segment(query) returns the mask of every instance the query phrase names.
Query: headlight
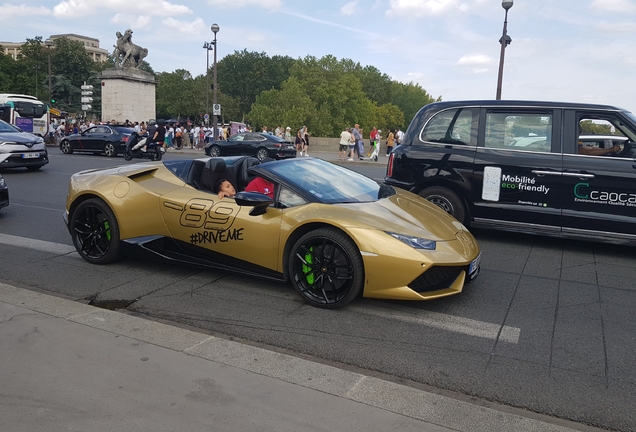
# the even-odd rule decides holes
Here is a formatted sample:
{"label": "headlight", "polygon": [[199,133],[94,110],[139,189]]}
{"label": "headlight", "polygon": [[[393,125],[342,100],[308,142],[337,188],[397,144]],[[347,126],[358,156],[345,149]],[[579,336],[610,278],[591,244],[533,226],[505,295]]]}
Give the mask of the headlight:
{"label": "headlight", "polygon": [[391,232],[386,233],[390,235],[408,245],[416,249],[432,250],[436,250],[436,242],[432,240],[425,239]]}
{"label": "headlight", "polygon": [[4,188],[6,187],[6,183],[4,179],[4,178],[0,177],[0,188]]}

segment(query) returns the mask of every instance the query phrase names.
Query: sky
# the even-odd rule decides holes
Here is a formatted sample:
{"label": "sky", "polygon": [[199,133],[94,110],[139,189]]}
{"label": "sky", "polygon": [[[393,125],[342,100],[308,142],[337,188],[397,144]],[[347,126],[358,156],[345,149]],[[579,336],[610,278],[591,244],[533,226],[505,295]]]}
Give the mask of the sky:
{"label": "sky", "polygon": [[[0,5],[1,41],[20,42],[40,35],[44,39],[54,34],[74,33],[99,39],[100,47],[111,51],[118,31],[133,30],[133,42],[149,50],[147,60],[157,73],[185,69],[195,76],[206,72],[206,52],[202,44],[215,38],[210,28],[214,22],[220,27],[217,37],[217,59],[244,50],[302,58],[308,55],[320,57],[330,54],[340,59],[349,58],[364,66],[372,65],[396,81],[419,83],[432,97],[447,100],[495,99],[505,10],[499,0],[134,0],[4,0]],[[636,0],[515,0],[508,14],[508,34],[513,40],[505,51],[502,99],[536,100],[599,103],[617,106],[636,112],[636,54]]]}

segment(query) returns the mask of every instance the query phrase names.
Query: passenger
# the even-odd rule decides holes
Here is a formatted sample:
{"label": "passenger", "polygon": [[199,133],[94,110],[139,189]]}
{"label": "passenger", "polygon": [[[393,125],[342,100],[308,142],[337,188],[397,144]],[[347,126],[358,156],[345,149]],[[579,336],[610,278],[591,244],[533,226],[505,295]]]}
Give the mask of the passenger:
{"label": "passenger", "polygon": [[266,180],[261,177],[257,177],[249,183],[245,188],[245,192],[257,192],[268,196],[274,200],[274,184]]}
{"label": "passenger", "polygon": [[578,153],[584,155],[607,155],[616,154],[620,153],[621,149],[621,145],[615,145],[609,148],[604,148],[590,147],[584,146],[582,142],[578,142]]}
{"label": "passenger", "polygon": [[233,198],[236,193],[235,189],[229,180],[225,179],[221,179],[215,184],[214,189],[215,193],[217,193],[219,198],[230,197],[228,198]]}

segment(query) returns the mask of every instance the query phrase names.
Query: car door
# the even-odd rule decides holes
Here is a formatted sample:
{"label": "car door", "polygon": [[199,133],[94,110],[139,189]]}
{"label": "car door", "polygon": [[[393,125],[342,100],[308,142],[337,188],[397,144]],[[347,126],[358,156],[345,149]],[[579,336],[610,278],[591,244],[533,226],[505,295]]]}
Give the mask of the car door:
{"label": "car door", "polygon": [[267,140],[264,136],[258,133],[247,133],[244,142],[244,146],[242,150],[244,152],[241,154],[256,156],[257,152],[260,147],[266,147],[265,145]]}
{"label": "car door", "polygon": [[244,145],[243,141],[245,140],[245,134],[239,134],[232,136],[229,140],[225,141],[219,141],[219,145],[221,146],[222,150],[222,155],[238,155],[242,154],[241,152]]}
{"label": "car door", "polygon": [[160,196],[160,209],[171,237],[179,241],[183,249],[211,260],[220,265],[254,268],[254,266],[274,270],[278,268],[280,256],[279,241],[282,214],[282,210],[270,206],[264,214],[255,216],[250,215],[251,207],[240,207],[233,198],[219,199],[216,194],[209,193],[187,186]]}
{"label": "car door", "polygon": [[[582,230],[594,231],[620,237],[621,234],[636,235],[636,149],[632,148],[636,139],[636,123],[624,113],[615,111],[571,110],[566,113],[566,123],[564,138],[564,198],[563,221],[564,231],[578,232]],[[617,154],[610,153],[602,155],[579,154],[578,134],[586,135],[586,142],[590,140],[589,135],[595,133],[616,135],[616,140],[609,144],[620,143],[625,149]]]}
{"label": "car door", "polygon": [[561,221],[561,202],[562,192],[561,179],[562,161],[560,139],[561,110],[544,108],[494,107],[481,109],[479,140],[474,164],[473,207],[473,216],[475,221],[504,226],[511,229],[530,230],[538,229],[545,230],[560,231]]}

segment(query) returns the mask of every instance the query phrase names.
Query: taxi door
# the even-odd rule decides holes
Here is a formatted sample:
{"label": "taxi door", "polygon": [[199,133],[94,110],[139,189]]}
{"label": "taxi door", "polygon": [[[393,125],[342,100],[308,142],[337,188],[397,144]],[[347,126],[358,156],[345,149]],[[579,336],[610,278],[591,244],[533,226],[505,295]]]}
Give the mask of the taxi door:
{"label": "taxi door", "polygon": [[562,159],[560,143],[561,110],[544,108],[482,108],[480,120],[480,137],[474,164],[473,191],[473,215],[475,222],[485,222],[491,224],[500,224],[510,229],[532,229],[532,225],[540,225],[542,230],[560,231],[562,186],[561,181]]}
{"label": "taxi door", "polygon": [[220,264],[231,266],[237,265],[241,267],[254,265],[276,271],[280,260],[279,241],[282,210],[271,207],[262,215],[253,216],[249,214],[253,207],[240,207],[233,198],[219,199],[216,194],[209,193],[188,186],[160,196],[160,209],[168,230],[173,238],[182,242],[182,247],[187,248],[191,254],[200,248],[202,254]]}
{"label": "taxi door", "polygon": [[[622,234],[636,235],[636,142],[636,126],[630,119],[623,117],[622,113],[607,111],[600,112],[571,110],[566,112],[564,133],[564,196],[563,223],[564,231],[586,230],[603,232],[615,236]],[[617,154],[611,153],[600,155],[578,154],[578,131],[580,127],[582,135],[600,131],[630,138],[623,145],[623,151]]]}

